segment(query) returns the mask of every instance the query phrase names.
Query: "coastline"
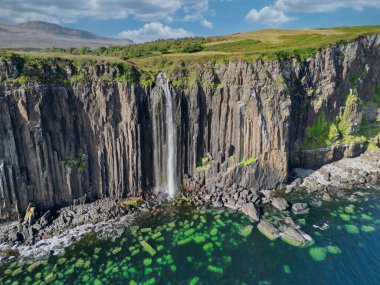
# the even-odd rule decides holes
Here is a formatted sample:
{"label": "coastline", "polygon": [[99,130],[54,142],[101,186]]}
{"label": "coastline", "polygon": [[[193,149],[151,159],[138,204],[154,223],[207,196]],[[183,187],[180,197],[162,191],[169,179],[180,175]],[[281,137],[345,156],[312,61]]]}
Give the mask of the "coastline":
{"label": "coastline", "polygon": [[[352,193],[344,191],[357,187],[367,187],[374,185],[380,181],[380,151],[367,152],[356,158],[347,158],[324,166],[316,171],[301,169],[295,169],[295,179],[283,190],[270,190],[256,191],[239,187],[228,189],[223,189],[216,187],[200,189],[196,194],[185,193],[180,197],[170,203],[163,197],[150,196],[137,207],[130,205],[122,207],[121,202],[108,199],[102,199],[88,204],[66,207],[57,211],[48,222],[28,244],[10,239],[11,234],[17,235],[21,222],[7,223],[0,225],[1,240],[0,241],[0,264],[18,259],[36,259],[51,255],[56,255],[64,251],[67,247],[80,240],[88,233],[94,232],[103,238],[120,235],[127,226],[154,213],[179,204],[188,203],[200,208],[223,208],[241,212],[250,217],[253,222],[259,222],[258,229],[265,235],[270,238],[276,239],[281,237],[284,241],[296,246],[305,246],[313,240],[307,233],[302,232],[300,225],[288,217],[282,216],[283,220],[278,224],[271,221],[271,215],[279,215],[286,210],[290,210],[294,213],[298,211],[302,212],[307,210],[309,206],[301,203],[291,203],[290,194],[296,194],[310,197],[313,205],[319,206],[332,200],[351,199],[361,195],[361,192]],[[42,215],[34,224],[41,224],[46,217]],[[8,256],[9,248],[20,256]]]}

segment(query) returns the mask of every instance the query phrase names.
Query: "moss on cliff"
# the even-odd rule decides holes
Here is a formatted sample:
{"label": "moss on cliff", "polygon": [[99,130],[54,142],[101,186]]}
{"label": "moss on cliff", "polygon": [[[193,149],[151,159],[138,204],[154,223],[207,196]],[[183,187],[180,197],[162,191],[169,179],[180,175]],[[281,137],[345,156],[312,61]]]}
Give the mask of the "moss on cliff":
{"label": "moss on cliff", "polygon": [[325,119],[325,114],[322,112],[318,117],[314,125],[306,128],[306,137],[303,143],[303,148],[314,148],[327,146],[332,144],[337,141],[340,137],[340,133],[335,122],[330,122]]}
{"label": "moss on cliff", "polygon": [[342,114],[336,117],[334,121],[325,120],[325,114],[323,113],[319,116],[313,125],[306,128],[306,136],[303,142],[303,148],[308,149],[346,144],[365,143],[368,147],[373,148],[380,142],[380,127],[376,125],[367,124],[366,116],[362,116],[361,123],[358,127],[355,121],[363,104],[368,104],[368,102],[376,102],[378,95],[375,95],[365,102],[359,97],[355,88],[351,93],[346,96]]}
{"label": "moss on cliff", "polygon": [[250,157],[250,158],[245,159],[241,161],[238,164],[237,162],[237,166],[249,166],[257,162],[257,158],[254,157]]}
{"label": "moss on cliff", "polygon": [[70,158],[66,158],[62,160],[63,165],[64,165],[67,170],[72,170],[73,167],[78,167],[76,168],[80,171],[82,171],[85,169],[86,165],[85,155],[80,155]]}

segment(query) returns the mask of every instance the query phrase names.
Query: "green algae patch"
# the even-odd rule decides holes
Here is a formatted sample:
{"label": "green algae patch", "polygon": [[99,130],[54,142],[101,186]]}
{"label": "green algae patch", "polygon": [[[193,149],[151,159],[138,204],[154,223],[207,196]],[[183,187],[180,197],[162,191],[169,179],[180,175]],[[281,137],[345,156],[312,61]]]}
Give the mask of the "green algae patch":
{"label": "green algae patch", "polygon": [[207,243],[203,246],[203,250],[207,252],[212,250],[214,247],[212,243]]}
{"label": "green algae patch", "polygon": [[327,250],[325,248],[319,247],[313,247],[309,249],[309,253],[313,260],[319,262],[321,262],[325,260],[327,256]]}
{"label": "green algae patch", "polygon": [[21,272],[22,274],[22,268],[18,268],[16,269],[12,272],[12,276],[14,277],[20,274]]}
{"label": "green algae patch", "polygon": [[148,259],[144,259],[143,262],[144,266],[150,266],[152,263],[152,259],[150,258],[146,258]]}
{"label": "green algae patch", "polygon": [[177,242],[179,243],[176,244],[180,245],[184,245],[189,243],[192,242],[193,239],[190,237],[183,239]]}
{"label": "green algae patch", "polygon": [[195,231],[195,229],[191,228],[193,229],[190,229],[184,232],[184,235],[187,236],[191,236]]}
{"label": "green algae patch", "polygon": [[150,228],[144,228],[140,229],[140,232],[143,233],[148,233],[152,231],[153,230],[149,227]]}
{"label": "green algae patch", "polygon": [[114,255],[122,251],[122,248],[120,247],[116,247],[116,248],[112,250],[112,254]]}
{"label": "green algae patch", "polygon": [[333,254],[340,254],[342,253],[341,249],[337,246],[331,246],[331,245],[327,247],[327,249],[328,253]]}
{"label": "green algae patch", "polygon": [[373,218],[372,217],[368,215],[363,213],[362,215],[361,213],[361,219],[371,221],[369,220],[373,220]]}
{"label": "green algae patch", "polygon": [[351,234],[359,234],[360,232],[359,228],[357,226],[350,224],[346,225],[344,227],[346,231],[347,232]]}
{"label": "green algae patch", "polygon": [[161,232],[158,232],[154,234],[150,237],[154,240],[157,239],[161,236]]}
{"label": "green algae patch", "polygon": [[208,265],[207,270],[211,272],[216,273],[223,274],[224,271],[223,270],[221,267],[214,266],[212,265]]}
{"label": "green algae patch", "polygon": [[45,281],[49,283],[50,282],[52,282],[55,278],[55,277],[54,273],[51,273],[47,275],[44,279]]}
{"label": "green algae patch", "polygon": [[218,231],[218,230],[219,229],[215,228],[211,230],[210,235],[215,236],[217,235]]}
{"label": "green algae patch", "polygon": [[363,225],[362,227],[361,225],[361,230],[366,233],[370,233],[375,231],[375,228],[373,226],[369,225]]}
{"label": "green algae patch", "polygon": [[351,219],[349,215],[341,213],[340,215],[339,213],[340,218],[344,221],[350,221]]}
{"label": "green algae patch", "polygon": [[140,243],[144,250],[150,254],[152,256],[154,256],[156,254],[156,250],[149,244],[144,240],[143,240],[141,241],[140,242]]}
{"label": "green algae patch", "polygon": [[356,206],[352,205],[348,205],[350,206],[346,206],[344,209],[344,211],[348,214],[354,214],[355,212],[354,207]]}
{"label": "green algae patch", "polygon": [[291,274],[291,270],[289,266],[290,265],[284,265],[283,268],[284,273],[289,274]]}
{"label": "green algae patch", "polygon": [[204,243],[206,241],[206,237],[203,235],[197,235],[193,237],[193,239],[195,242],[196,243]]}
{"label": "green algae patch", "polygon": [[57,261],[58,266],[59,265],[64,265],[62,264],[66,263],[67,259],[63,257],[61,259],[60,257]]}
{"label": "green algae patch", "polygon": [[304,219],[298,219],[297,222],[301,225],[305,226],[306,224],[306,220]]}
{"label": "green algae patch", "polygon": [[253,231],[253,227],[252,225],[248,225],[245,227],[239,228],[239,234],[244,237],[248,237],[252,232]]}
{"label": "green algae patch", "polygon": [[28,266],[27,269],[28,272],[31,272],[38,268],[42,263],[39,261],[36,262]]}
{"label": "green algae patch", "polygon": [[191,285],[197,285],[200,279],[200,278],[196,276],[194,277],[190,280],[188,284]]}
{"label": "green algae patch", "polygon": [[227,225],[220,219],[216,219],[216,221],[220,226],[224,227]]}
{"label": "green algae patch", "polygon": [[156,279],[153,277],[147,280],[142,284],[146,285],[152,285],[156,283]]}
{"label": "green algae patch", "polygon": [[82,259],[78,259],[75,264],[75,267],[79,268],[83,267],[84,263],[84,260]]}

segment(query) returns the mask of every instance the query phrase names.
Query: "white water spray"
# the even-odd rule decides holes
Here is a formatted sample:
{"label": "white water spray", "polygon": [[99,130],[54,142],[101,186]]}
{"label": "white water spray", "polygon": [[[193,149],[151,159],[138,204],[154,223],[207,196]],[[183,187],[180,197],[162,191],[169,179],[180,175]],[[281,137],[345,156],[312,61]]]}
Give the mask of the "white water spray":
{"label": "white water spray", "polygon": [[166,120],[167,150],[167,187],[168,193],[170,197],[174,197],[176,188],[176,155],[177,151],[176,140],[176,128],[174,122],[173,101],[173,97],[170,90],[169,84],[169,80],[166,80],[166,84],[164,86],[164,90],[166,101]]}
{"label": "white water spray", "polygon": [[[155,99],[154,97],[153,124],[153,134],[155,183],[156,191],[163,191],[167,193],[169,197],[174,197],[178,185],[177,178],[177,132],[175,120],[174,101],[174,94],[170,91],[169,81],[163,73],[160,73],[157,78],[158,84],[165,95],[163,99],[160,95],[163,93],[154,93]],[[160,108],[160,102],[165,102],[165,109]],[[164,111],[165,116],[162,115]]]}

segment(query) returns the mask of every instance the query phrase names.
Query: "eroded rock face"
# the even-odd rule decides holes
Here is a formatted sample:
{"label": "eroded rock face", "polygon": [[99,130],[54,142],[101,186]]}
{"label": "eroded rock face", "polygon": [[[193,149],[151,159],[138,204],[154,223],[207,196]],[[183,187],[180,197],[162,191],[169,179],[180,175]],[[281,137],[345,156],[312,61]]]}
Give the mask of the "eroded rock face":
{"label": "eroded rock face", "polygon": [[[116,67],[104,65],[87,67],[83,69],[84,79],[70,83],[58,81],[61,76],[70,82],[74,75],[73,67],[68,63],[19,70],[18,63],[12,60],[0,61],[0,171],[0,219],[16,217],[18,213],[25,211],[29,203],[37,203],[41,209],[72,204],[74,200],[84,197],[89,201],[104,197],[118,198],[130,195],[139,195],[154,188],[154,161],[152,136],[154,115],[153,108],[162,101],[153,99],[163,95],[159,87],[145,88],[139,85],[115,82]],[[238,189],[241,185],[245,189],[261,190],[279,188],[287,182],[289,169],[295,166],[303,167],[304,161],[322,164],[361,152],[347,153],[343,151],[333,155],[318,152],[318,159],[308,159],[311,155],[300,151],[306,128],[314,124],[321,113],[325,114],[326,119],[332,120],[340,113],[350,86],[350,78],[361,72],[361,86],[358,90],[360,98],[368,98],[380,81],[379,36],[368,36],[349,44],[325,49],[314,57],[301,61],[293,60],[246,63],[242,61],[232,61],[225,63],[206,62],[198,66],[198,83],[170,89],[175,93],[175,117],[178,123],[178,138],[177,163],[180,182],[191,181],[182,184],[189,189],[217,186],[221,189]],[[7,83],[21,74],[33,75],[27,84]],[[173,74],[173,80],[181,78],[182,74]]]}

